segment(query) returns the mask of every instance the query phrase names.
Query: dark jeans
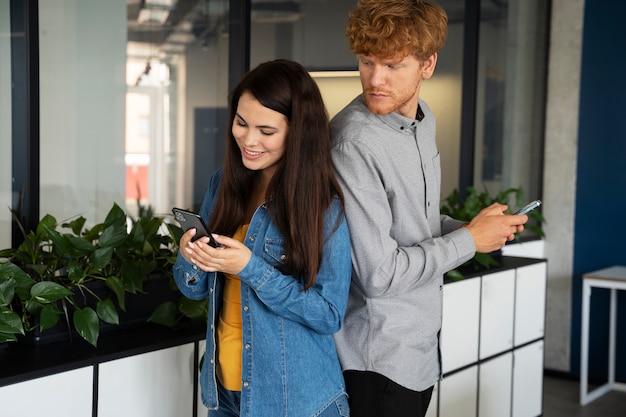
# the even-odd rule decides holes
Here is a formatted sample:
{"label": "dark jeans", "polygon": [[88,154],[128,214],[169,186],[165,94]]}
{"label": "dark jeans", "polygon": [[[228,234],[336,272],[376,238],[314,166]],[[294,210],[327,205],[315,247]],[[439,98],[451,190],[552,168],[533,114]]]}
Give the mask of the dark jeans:
{"label": "dark jeans", "polygon": [[384,376],[374,372],[364,371],[345,371],[344,375],[349,401],[351,417],[424,417],[428,408],[433,390],[433,386],[421,392],[413,391],[403,387]]}
{"label": "dark jeans", "polygon": [[209,410],[208,415],[210,417],[236,417],[240,416],[240,411],[241,391],[230,391],[224,388],[221,383],[218,382],[218,392],[219,410]]}
{"label": "dark jeans", "polygon": [[[220,405],[218,410],[209,410],[208,415],[210,417],[239,417],[240,413],[241,391],[230,391],[226,389],[218,382],[218,396]],[[344,393],[339,397],[323,411],[317,417],[345,417],[350,415],[348,405],[348,401]]]}

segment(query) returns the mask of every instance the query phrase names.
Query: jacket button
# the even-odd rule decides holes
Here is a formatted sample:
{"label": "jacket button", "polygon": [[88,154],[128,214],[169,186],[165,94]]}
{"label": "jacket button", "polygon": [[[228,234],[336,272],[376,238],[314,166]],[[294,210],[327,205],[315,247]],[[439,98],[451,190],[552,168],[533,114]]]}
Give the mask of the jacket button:
{"label": "jacket button", "polygon": [[245,349],[249,350],[250,348],[250,344],[246,344],[245,347]]}
{"label": "jacket button", "polygon": [[249,385],[250,384],[246,381],[243,382],[243,387],[247,388]]}
{"label": "jacket button", "polygon": [[247,312],[249,309],[247,305],[243,307],[243,310]]}

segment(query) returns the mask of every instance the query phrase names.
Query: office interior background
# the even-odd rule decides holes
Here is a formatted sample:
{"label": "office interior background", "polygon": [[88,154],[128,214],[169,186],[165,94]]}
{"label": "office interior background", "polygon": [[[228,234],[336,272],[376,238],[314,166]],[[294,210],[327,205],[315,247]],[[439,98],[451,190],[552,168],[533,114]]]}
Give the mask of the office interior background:
{"label": "office interior background", "polygon": [[[10,210],[17,212],[24,226],[32,228],[43,214],[50,213],[60,220],[82,215],[92,222],[101,221],[115,201],[133,215],[138,203],[152,206],[158,214],[168,215],[172,206],[195,207],[200,203],[210,174],[221,164],[226,129],[228,92],[247,69],[272,58],[287,58],[302,62],[318,81],[331,116],[361,91],[355,59],[347,48],[343,31],[346,17],[356,0],[0,0],[0,248],[18,244],[21,236]],[[442,167],[442,197],[471,185],[494,193],[509,187],[523,187],[527,200],[542,198],[546,238],[540,241],[523,241],[521,247],[548,261],[545,369],[576,375],[579,371],[582,273],[626,262],[623,240],[626,230],[621,214],[626,212],[626,120],[624,113],[626,28],[620,21],[626,10],[623,0],[439,0],[450,19],[448,42],[441,52],[434,77],[423,85],[422,96],[435,112]],[[608,294],[592,310],[590,375],[601,377],[607,370]],[[617,353],[626,350],[625,296],[619,295]],[[617,356],[617,380],[626,381],[626,361]]]}

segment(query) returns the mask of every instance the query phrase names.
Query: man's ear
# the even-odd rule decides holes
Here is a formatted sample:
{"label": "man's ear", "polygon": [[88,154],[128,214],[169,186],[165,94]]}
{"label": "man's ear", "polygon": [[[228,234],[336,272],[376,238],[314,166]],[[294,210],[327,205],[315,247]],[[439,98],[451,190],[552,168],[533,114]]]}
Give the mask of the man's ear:
{"label": "man's ear", "polygon": [[437,61],[437,53],[435,53],[432,55],[424,61],[422,65],[421,74],[423,79],[428,79],[433,75]]}

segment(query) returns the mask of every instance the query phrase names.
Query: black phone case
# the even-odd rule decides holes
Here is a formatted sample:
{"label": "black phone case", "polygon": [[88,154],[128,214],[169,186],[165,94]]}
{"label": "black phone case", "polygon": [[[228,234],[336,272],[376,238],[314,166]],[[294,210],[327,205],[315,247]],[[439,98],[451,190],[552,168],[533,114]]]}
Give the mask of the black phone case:
{"label": "black phone case", "polygon": [[199,214],[186,210],[178,208],[173,208],[172,212],[176,221],[177,221],[185,232],[193,228],[196,228],[196,235],[192,239],[193,242],[202,237],[209,236],[209,244],[214,247],[218,247],[219,246],[215,240],[214,240],[205,223]]}

